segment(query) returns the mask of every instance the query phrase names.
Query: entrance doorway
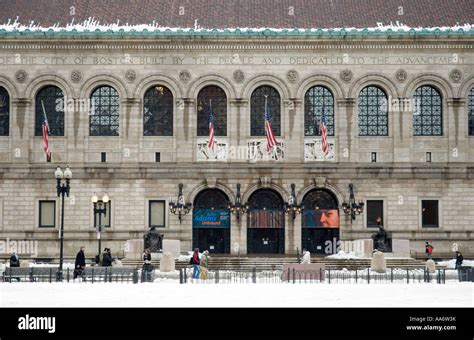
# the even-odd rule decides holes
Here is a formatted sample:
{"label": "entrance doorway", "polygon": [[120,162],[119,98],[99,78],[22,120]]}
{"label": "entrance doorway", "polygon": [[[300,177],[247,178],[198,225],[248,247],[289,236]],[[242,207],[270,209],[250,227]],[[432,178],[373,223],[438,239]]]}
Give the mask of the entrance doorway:
{"label": "entrance doorway", "polygon": [[250,208],[247,214],[247,254],[284,254],[285,250],[285,216],[283,208],[283,199],[276,191],[269,189],[259,189],[252,194],[248,200]]}
{"label": "entrance doorway", "polygon": [[340,235],[340,224],[338,202],[334,194],[327,190],[323,189],[313,189],[306,194],[303,199],[303,203],[305,207],[302,218],[302,247],[315,254],[328,255],[337,253],[337,245]]}
{"label": "entrance doorway", "polygon": [[212,253],[230,254],[230,230],[231,226],[230,217],[230,212],[228,208],[228,204],[229,200],[227,195],[222,191],[218,189],[205,189],[198,194],[194,201],[193,210],[193,248],[199,248],[201,252],[207,250]]}

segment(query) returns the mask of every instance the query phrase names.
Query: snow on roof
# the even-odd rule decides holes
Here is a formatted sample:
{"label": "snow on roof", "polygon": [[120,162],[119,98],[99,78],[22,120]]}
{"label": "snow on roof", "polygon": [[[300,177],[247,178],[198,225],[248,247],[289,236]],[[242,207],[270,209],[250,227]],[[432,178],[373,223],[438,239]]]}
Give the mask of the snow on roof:
{"label": "snow on roof", "polygon": [[470,24],[458,25],[450,27],[410,27],[397,21],[395,24],[385,25],[380,23],[375,27],[359,28],[351,27],[329,28],[313,28],[309,29],[297,28],[280,28],[262,27],[254,28],[244,27],[217,29],[201,28],[197,25],[193,28],[163,27],[154,22],[151,24],[129,25],[128,23],[122,24],[118,21],[114,24],[109,24],[105,25],[91,17],[80,23],[74,23],[73,21],[65,26],[61,26],[57,24],[48,27],[44,27],[32,21],[29,25],[22,24],[18,21],[18,17],[15,21],[10,20],[5,24],[0,24],[0,35],[58,34],[63,35],[76,34],[80,35],[89,34],[114,34],[123,35],[132,34],[179,35],[213,35],[217,34],[236,35],[354,35],[379,34],[392,34],[396,35],[401,34],[426,34],[430,35],[435,34],[453,34],[470,35],[474,33],[474,25]]}

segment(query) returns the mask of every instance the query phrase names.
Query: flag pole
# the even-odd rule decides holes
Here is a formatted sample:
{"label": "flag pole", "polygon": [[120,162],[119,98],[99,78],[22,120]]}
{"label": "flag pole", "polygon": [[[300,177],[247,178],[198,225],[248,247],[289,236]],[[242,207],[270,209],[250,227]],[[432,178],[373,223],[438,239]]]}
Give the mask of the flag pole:
{"label": "flag pole", "polygon": [[[46,118],[47,119],[46,111],[45,109],[43,100],[41,100],[42,107],[44,115]],[[48,133],[50,133],[49,127],[49,123],[47,126],[48,131],[47,129]]]}

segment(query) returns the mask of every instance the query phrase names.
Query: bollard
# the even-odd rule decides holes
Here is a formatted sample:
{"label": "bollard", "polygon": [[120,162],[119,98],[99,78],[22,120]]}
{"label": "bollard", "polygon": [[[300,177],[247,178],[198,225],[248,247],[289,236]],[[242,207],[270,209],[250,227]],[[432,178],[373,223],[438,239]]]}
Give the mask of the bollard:
{"label": "bollard", "polygon": [[68,266],[67,271],[67,281],[69,284],[70,278],[70,270]]}
{"label": "bollard", "polygon": [[180,284],[183,284],[184,283],[183,276],[183,272],[182,268],[180,269],[179,270],[179,280]]}
{"label": "bollard", "polygon": [[132,277],[133,281],[134,284],[138,284],[138,269],[136,268],[135,267],[133,273]]}
{"label": "bollard", "polygon": [[91,272],[92,277],[92,281],[91,281],[93,285],[94,281],[94,268],[92,268],[92,274]]}
{"label": "bollard", "polygon": [[355,272],[355,280],[357,284],[358,281],[358,270],[356,267]]}
{"label": "bollard", "polygon": [[406,271],[407,273],[407,284],[409,284],[409,271],[408,267]]}
{"label": "bollard", "polygon": [[391,269],[391,281],[393,284],[393,266]]}
{"label": "bollard", "polygon": [[322,273],[322,268],[319,269],[320,273],[320,282],[324,281],[323,280]]}
{"label": "bollard", "polygon": [[293,268],[293,284],[295,284],[295,268]]}
{"label": "bollard", "polygon": [[215,283],[219,283],[219,278],[220,280],[219,276],[219,272],[218,268],[215,272]]}
{"label": "bollard", "polygon": [[329,267],[328,272],[328,282],[330,285],[331,281],[331,270]]}
{"label": "bollard", "polygon": [[252,277],[253,283],[257,283],[256,267],[253,268]]}
{"label": "bollard", "polygon": [[370,268],[367,268],[367,280],[368,282],[366,283],[370,284]]}
{"label": "bollard", "polygon": [[52,283],[52,268],[50,268],[49,275],[49,283]]}

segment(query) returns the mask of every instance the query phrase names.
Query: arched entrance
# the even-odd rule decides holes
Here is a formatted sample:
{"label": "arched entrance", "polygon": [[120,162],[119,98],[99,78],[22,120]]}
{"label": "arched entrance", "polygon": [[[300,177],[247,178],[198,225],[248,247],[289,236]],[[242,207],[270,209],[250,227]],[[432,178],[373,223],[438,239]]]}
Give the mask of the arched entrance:
{"label": "arched entrance", "polygon": [[312,253],[329,255],[337,252],[337,243],[339,240],[340,220],[339,216],[338,201],[334,194],[327,190],[323,189],[313,189],[305,195],[302,202],[305,207],[302,218],[302,248],[305,248]]}
{"label": "arched entrance", "polygon": [[196,196],[193,207],[193,248],[199,248],[200,251],[207,250],[211,253],[230,253],[230,229],[231,225],[230,218],[230,212],[228,208],[229,200],[227,195],[222,191],[218,189],[205,189]]}
{"label": "arched entrance", "polygon": [[247,214],[247,254],[265,253],[284,254],[285,250],[285,216],[283,208],[283,199],[276,191],[269,189],[258,189],[249,197],[248,202],[250,208]]}

